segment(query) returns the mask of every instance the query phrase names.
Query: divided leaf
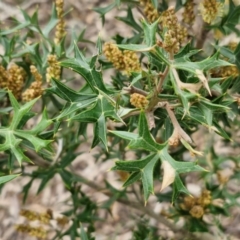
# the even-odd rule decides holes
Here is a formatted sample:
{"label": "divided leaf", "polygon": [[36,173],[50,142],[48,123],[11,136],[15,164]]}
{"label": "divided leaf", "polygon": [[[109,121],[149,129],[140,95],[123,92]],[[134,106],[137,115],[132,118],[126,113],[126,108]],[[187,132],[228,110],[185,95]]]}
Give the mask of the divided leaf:
{"label": "divided leaf", "polygon": [[0,135],[5,139],[4,143],[0,144],[0,151],[7,151],[7,150],[11,151],[18,161],[21,166],[23,160],[30,162],[30,160],[24,153],[20,144],[24,140],[32,145],[36,151],[42,150],[40,149],[45,148],[53,141],[51,140],[47,140],[41,139],[38,135],[42,133],[52,122],[47,117],[46,111],[43,112],[42,118],[40,122],[31,130],[27,130],[17,129],[22,127],[21,121],[28,115],[34,103],[39,99],[35,99],[21,106],[17,101],[14,96],[10,91],[9,96],[14,112],[12,120],[8,127],[1,127]]}
{"label": "divided leaf", "polygon": [[130,142],[128,146],[131,149],[142,149],[151,152],[157,152],[164,148],[166,145],[166,143],[162,144],[157,144],[153,137],[149,131],[149,129],[146,117],[144,112],[141,112],[139,117],[138,128],[139,133],[137,134],[132,133],[128,132],[120,131],[112,131],[110,132],[122,138],[130,140]]}
{"label": "divided leaf", "polygon": [[108,90],[107,90],[102,78],[102,72],[96,68],[96,64],[98,56],[93,56],[90,60],[86,58],[83,54],[79,49],[76,43],[75,43],[74,47],[75,53],[75,58],[69,59],[67,59],[61,62],[61,66],[68,68],[81,75],[85,80],[86,81],[93,92],[94,93],[98,93],[97,89],[99,89],[107,94],[111,94],[112,92]]}
{"label": "divided leaf", "polygon": [[81,109],[87,108],[97,101],[97,95],[93,93],[89,93],[83,92],[82,94],[81,90],[77,92],[71,89],[64,84],[57,80],[53,79],[52,80],[52,87],[48,89],[48,91],[55,94],[61,98],[67,101],[61,112],[57,117],[57,120],[60,120],[66,117],[72,117]]}
{"label": "divided leaf", "polygon": [[[163,174],[163,181],[161,190],[162,190],[174,181],[173,188],[172,202],[174,202],[178,196],[180,192],[185,192],[183,193],[189,194],[188,190],[186,188],[182,182],[181,178],[180,178],[179,174],[184,173],[195,171],[206,171],[206,170],[198,165],[194,162],[182,162],[174,160],[169,154],[166,146],[160,153],[159,151],[159,156],[162,162],[164,171]],[[166,161],[165,163],[163,162]]]}
{"label": "divided leaf", "polygon": [[198,62],[192,62],[189,58],[191,55],[196,53],[194,50],[192,54],[190,51],[190,53],[185,55],[182,57],[174,59],[173,64],[172,62],[172,67],[177,68],[175,69],[180,69],[191,72],[195,74],[196,74],[196,70],[208,71],[209,70],[217,67],[228,66],[232,66],[232,64],[224,60],[220,59],[219,58],[219,52],[216,52],[214,55],[203,60]]}
{"label": "divided leaf", "polygon": [[112,170],[120,170],[124,171],[133,172],[123,185],[125,187],[133,183],[141,178],[143,186],[144,197],[145,203],[146,203],[150,195],[150,194],[154,194],[153,183],[153,174],[154,168],[156,164],[160,157],[156,154],[151,154],[144,158],[139,160],[127,161],[116,161],[116,166],[113,167]]}
{"label": "divided leaf", "polygon": [[144,32],[144,38],[146,45],[150,47],[155,45],[156,43],[156,33],[159,22],[158,20],[151,24],[148,24],[146,20],[143,19],[142,22],[142,24]]}
{"label": "divided leaf", "polygon": [[161,159],[163,171],[163,180],[161,190],[165,189],[168,186],[174,182],[174,191],[172,199],[175,200],[180,192],[187,192],[178,174],[194,171],[204,171],[204,169],[193,162],[182,162],[174,160],[168,153],[168,146],[165,144],[160,144],[156,143],[149,131],[147,121],[144,112],[140,113],[138,127],[139,133],[137,134],[127,132],[117,131],[110,131],[114,134],[125,139],[130,140],[129,148],[134,149],[143,149],[153,153],[144,158],[139,160],[127,161],[117,161],[116,166],[111,169],[114,170],[118,170],[127,171],[132,173],[124,184],[125,187],[140,179],[141,178],[143,186],[144,196],[145,203],[148,199],[150,194],[153,193],[153,174],[154,168],[158,160]]}
{"label": "divided leaf", "polygon": [[88,122],[95,123],[94,132],[94,137],[92,145],[92,148],[96,146],[99,142],[103,143],[106,149],[107,149],[107,140],[106,136],[107,132],[106,125],[106,118],[110,118],[117,121],[122,122],[122,120],[117,113],[115,103],[114,103],[108,99],[103,95],[99,94],[95,102],[86,110],[70,118],[70,120],[76,120],[82,122]]}

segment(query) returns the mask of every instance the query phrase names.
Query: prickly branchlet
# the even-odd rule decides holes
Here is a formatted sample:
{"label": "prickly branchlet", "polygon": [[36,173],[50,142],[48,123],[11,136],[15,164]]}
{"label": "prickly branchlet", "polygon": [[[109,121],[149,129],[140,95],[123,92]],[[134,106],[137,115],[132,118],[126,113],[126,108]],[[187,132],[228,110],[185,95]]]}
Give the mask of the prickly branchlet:
{"label": "prickly branchlet", "polygon": [[109,61],[112,62],[115,68],[122,71],[124,73],[128,75],[132,72],[138,72],[142,69],[141,68],[137,54],[135,52],[127,50],[121,51],[115,44],[111,43],[105,43],[104,46],[103,50],[104,54]]}
{"label": "prickly branchlet", "polygon": [[202,206],[196,205],[188,212],[190,213],[192,217],[199,219],[200,218],[204,215],[204,208]]}
{"label": "prickly branchlet", "polygon": [[47,69],[46,78],[47,82],[50,82],[51,78],[60,79],[61,69],[61,68],[58,63],[56,55],[48,55],[48,63],[49,67]]}
{"label": "prickly branchlet", "polygon": [[130,103],[137,108],[141,108],[142,109],[146,108],[149,102],[146,97],[142,95],[137,93],[134,93],[130,95]]}
{"label": "prickly branchlet", "polygon": [[58,23],[56,27],[55,37],[54,40],[55,44],[58,44],[62,39],[65,35],[66,34],[65,27],[65,22],[63,16],[64,11],[63,10],[64,0],[56,0],[56,9],[59,22]]}
{"label": "prickly branchlet", "polygon": [[25,233],[33,237],[36,237],[41,239],[45,239],[47,236],[47,232],[44,228],[40,226],[36,227],[34,227],[28,224],[20,224],[15,226],[16,230],[19,232]]}
{"label": "prickly branchlet", "polygon": [[164,47],[166,51],[176,53],[179,51],[180,46],[185,40],[187,36],[187,29],[180,25],[176,16],[173,8],[169,8],[169,9],[165,11],[161,14],[160,21],[161,24],[163,28],[166,28],[167,30],[164,36],[164,40],[163,47]]}
{"label": "prickly branchlet", "polygon": [[18,100],[21,99],[21,95],[23,86],[25,81],[26,75],[26,74],[25,70],[21,67],[13,63],[13,64],[9,65],[11,66],[6,70],[4,67],[0,66],[0,87],[3,88],[9,89]]}
{"label": "prickly branchlet", "polygon": [[200,3],[199,8],[201,14],[204,21],[204,22],[211,23],[218,17],[216,16],[221,16],[223,11],[223,4],[215,0],[204,0],[202,1],[204,2]]}
{"label": "prickly branchlet", "polygon": [[183,14],[183,22],[185,22],[187,24],[192,25],[195,19],[194,8],[194,1],[192,0],[188,0],[185,6]]}
{"label": "prickly branchlet", "polygon": [[153,5],[151,1],[152,0],[140,0],[141,7],[142,5],[144,9],[143,10],[144,14],[149,22],[152,23],[155,21],[159,18],[159,14],[157,10]]}
{"label": "prickly branchlet", "polygon": [[33,99],[38,97],[42,95],[43,91],[42,86],[42,77],[35,66],[31,65],[30,68],[30,70],[35,79],[35,82],[31,83],[30,87],[24,92],[23,92],[22,96],[22,100],[26,102],[29,101],[33,100]]}

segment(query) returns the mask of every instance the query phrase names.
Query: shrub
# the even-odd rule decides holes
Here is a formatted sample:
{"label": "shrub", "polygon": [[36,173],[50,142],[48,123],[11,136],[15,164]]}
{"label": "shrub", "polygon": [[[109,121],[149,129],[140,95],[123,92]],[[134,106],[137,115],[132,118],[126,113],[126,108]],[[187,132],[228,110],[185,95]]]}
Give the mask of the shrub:
{"label": "shrub", "polygon": [[[99,239],[96,234],[97,222],[105,220],[99,215],[101,208],[110,213],[113,205],[117,202],[137,210],[136,217],[132,217],[137,225],[131,228],[133,239],[184,239],[204,238],[196,232],[208,232],[214,238],[224,235],[227,227],[224,223],[224,216],[228,216],[233,206],[235,210],[239,204],[239,192],[230,189],[239,178],[238,128],[239,124],[239,93],[240,45],[237,41],[240,7],[232,1],[203,1],[197,4],[190,0],[176,2],[174,7],[166,1],[145,0],[135,1],[115,1],[106,7],[94,9],[100,16],[104,25],[106,14],[117,7],[126,12],[125,16],[116,18],[132,29],[132,37],[115,35],[110,42],[98,37],[95,55],[91,56],[78,43],[89,41],[84,40],[84,32],[69,34],[65,26],[65,16],[63,8],[63,0],[56,0],[52,8],[51,18],[45,27],[38,24],[38,9],[31,15],[22,10],[24,22],[16,21],[14,26],[8,29],[1,29],[0,40],[5,52],[1,55],[0,78],[1,121],[0,142],[0,149],[2,153],[0,184],[14,179],[29,178],[29,182],[23,187],[23,202],[27,200],[31,185],[39,178],[40,184],[35,194],[39,194],[56,175],[61,176],[61,182],[71,197],[65,201],[67,210],[59,217],[55,217],[52,208],[42,212],[24,209],[19,212],[27,222],[15,226],[16,231],[34,236],[40,239],[63,239],[66,235],[73,239]],[[94,158],[102,164],[107,161],[112,161],[112,169],[123,183],[123,188],[115,188],[107,178],[100,184],[88,179],[72,166],[77,157],[90,150],[78,151],[91,140],[91,149],[98,149]],[[106,195],[109,199],[100,205],[86,190],[85,185]],[[220,41],[230,35],[237,40],[223,45]],[[153,210],[159,201],[163,207],[160,213]],[[79,83],[79,89],[75,89],[72,81],[75,77]],[[199,188],[199,192],[191,191],[191,184]],[[30,224],[34,221],[40,221],[39,227]],[[220,142],[227,153],[223,153],[219,146]],[[111,69],[111,80],[105,73]],[[51,220],[57,221],[55,227],[50,224]],[[169,231],[162,230],[164,225]],[[137,17],[140,12],[142,18]],[[199,29],[196,24],[202,25]]]}

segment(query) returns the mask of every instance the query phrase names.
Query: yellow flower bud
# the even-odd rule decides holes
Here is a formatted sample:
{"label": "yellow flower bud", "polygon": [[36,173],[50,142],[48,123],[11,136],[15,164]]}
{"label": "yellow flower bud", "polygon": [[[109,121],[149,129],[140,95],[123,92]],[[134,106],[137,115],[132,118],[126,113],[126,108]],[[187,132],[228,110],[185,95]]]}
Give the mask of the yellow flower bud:
{"label": "yellow flower bud", "polygon": [[130,99],[130,103],[137,108],[141,108],[142,109],[146,108],[149,102],[146,98],[146,97],[142,95],[137,93],[133,93],[132,95],[131,93]]}
{"label": "yellow flower bud", "polygon": [[189,213],[190,213],[192,217],[199,219],[200,218],[204,215],[204,210],[202,206],[196,205],[194,206],[193,206]]}

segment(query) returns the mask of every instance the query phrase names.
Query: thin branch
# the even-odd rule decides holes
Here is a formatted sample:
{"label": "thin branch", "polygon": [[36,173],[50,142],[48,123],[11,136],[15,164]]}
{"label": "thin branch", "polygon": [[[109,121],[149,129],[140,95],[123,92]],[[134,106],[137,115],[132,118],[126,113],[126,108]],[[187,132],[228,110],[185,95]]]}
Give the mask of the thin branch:
{"label": "thin branch", "polygon": [[[172,68],[172,72],[175,80],[177,84],[177,86],[180,92],[181,89],[186,89],[191,92],[197,94],[199,90],[202,86],[202,83],[201,82],[195,83],[185,83],[180,80],[177,70],[174,68]],[[207,87],[208,92],[209,91]],[[210,94],[211,96],[211,93]]]}
{"label": "thin branch", "polygon": [[155,108],[159,101],[158,95],[162,90],[162,88],[164,81],[165,80],[167,75],[169,71],[169,66],[166,66],[166,67],[163,73],[159,74],[160,75],[160,79],[155,89],[154,88],[154,92],[152,98],[150,100],[147,110],[149,112],[153,112]]}
{"label": "thin branch", "polygon": [[170,104],[167,102],[160,102],[159,105],[159,107],[165,107],[166,110],[170,118],[174,128],[174,130],[173,134],[171,138],[175,139],[174,140],[174,141],[178,141],[179,139],[183,139],[189,143],[192,143],[192,141],[189,135],[183,130],[178,121],[172,109],[171,108]]}
{"label": "thin branch", "polygon": [[[178,227],[173,223],[168,220],[162,216],[158,214],[157,214],[148,207],[146,207],[142,204],[137,202],[130,201],[127,199],[126,199],[119,198],[115,200],[118,202],[124,204],[124,206],[127,206],[137,210],[151,217],[156,220],[157,220],[157,222],[162,224],[167,227],[174,232],[176,232],[180,235],[179,238],[180,239],[183,237],[189,236],[190,237],[196,239],[194,240],[198,240],[198,238],[194,235],[193,234]],[[82,180],[84,184],[104,194],[109,197],[112,197],[112,193],[108,190],[99,186],[99,185],[94,182],[90,181],[84,177],[78,174],[77,174]]]}
{"label": "thin branch", "polygon": [[134,93],[138,93],[144,96],[147,96],[148,94],[149,93],[145,91],[136,87],[132,86],[128,87],[124,87],[123,90],[124,90],[131,94]]}
{"label": "thin branch", "polygon": [[172,72],[175,79],[178,87],[180,91],[181,88],[181,85],[182,83],[177,72],[175,68],[172,68]]}
{"label": "thin branch", "polygon": [[36,165],[43,168],[46,168],[52,165],[52,163],[45,160],[34,152],[33,150],[28,150],[23,153]]}
{"label": "thin branch", "polygon": [[157,91],[159,94],[162,90],[162,87],[165,79],[169,71],[169,66],[167,65],[163,73],[161,74],[160,79],[157,86]]}
{"label": "thin branch", "polygon": [[121,117],[122,119],[123,120],[131,116],[139,115],[140,114],[140,110],[135,110],[137,111],[133,111]]}
{"label": "thin branch", "polygon": [[[184,237],[189,236],[194,237],[195,240],[199,240],[192,234],[182,229],[181,229],[161,215],[157,214],[148,207],[145,207],[143,204],[136,202],[131,201],[127,199],[118,198],[116,201],[134,209],[135,209],[157,220],[157,222],[162,224],[167,227],[174,232],[176,232],[180,235],[179,239],[184,236]],[[104,187],[101,186],[94,182],[89,180],[83,176],[75,172],[75,169],[71,166],[69,166],[69,170],[79,178],[81,179],[81,183],[82,183],[94,189],[99,192],[100,192],[109,197],[112,197],[113,195],[109,190]],[[43,167],[43,161],[44,163],[44,167],[50,167],[51,163],[43,159],[34,152],[31,152],[31,157],[33,161],[34,162],[41,167]],[[38,159],[37,161],[35,160]],[[38,160],[41,159],[40,161]]]}
{"label": "thin branch", "polygon": [[[146,214],[152,217],[158,221],[158,222],[163,224],[168,227],[172,230],[175,231],[179,231],[179,229],[173,224],[161,216],[158,215],[151,210],[141,204],[137,202],[133,202],[126,199],[124,199],[118,198],[117,201],[121,203],[131,207],[145,213]],[[77,173],[75,173],[75,169],[74,168],[70,166],[70,169],[72,173],[78,176],[78,178],[80,178],[82,183],[110,197],[112,196],[112,193],[108,190],[105,188],[100,186],[96,183],[92,181],[89,180],[81,175]],[[32,160],[41,167],[43,167],[43,162],[45,163],[44,166],[44,167],[51,166],[51,163],[46,161],[36,154],[37,153],[31,152],[31,156]],[[34,161],[33,159],[34,157],[35,159]],[[41,159],[41,161],[38,160]],[[37,158],[37,161],[35,161],[36,160]]]}
{"label": "thin branch", "polygon": [[174,113],[171,108],[169,103],[167,102],[165,102],[165,108],[169,116],[174,127],[175,128],[181,128],[180,124],[179,124],[177,119]]}
{"label": "thin branch", "polygon": [[[166,226],[173,231],[179,231],[179,228],[163,217],[153,212],[152,210],[137,202],[133,202],[126,199],[118,198],[116,201],[125,205],[131,207],[140,211],[152,217],[158,221],[160,223],[161,223]],[[82,179],[82,182],[88,186],[108,196],[108,197],[112,197],[112,193],[108,190],[89,180],[79,174],[72,172]],[[71,168],[72,171],[75,171],[73,170],[75,169]]]}
{"label": "thin branch", "polygon": [[196,38],[197,40],[195,44],[195,45],[197,49],[202,49],[204,44],[207,38],[208,40],[209,38],[207,36],[211,29],[210,27],[209,29],[206,23],[202,23],[204,24],[201,26],[200,33],[199,31]]}

